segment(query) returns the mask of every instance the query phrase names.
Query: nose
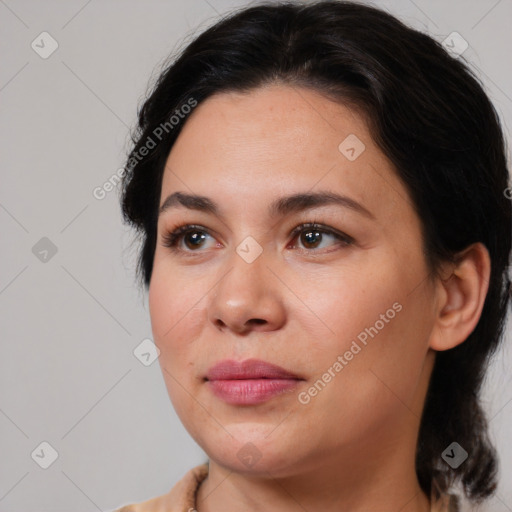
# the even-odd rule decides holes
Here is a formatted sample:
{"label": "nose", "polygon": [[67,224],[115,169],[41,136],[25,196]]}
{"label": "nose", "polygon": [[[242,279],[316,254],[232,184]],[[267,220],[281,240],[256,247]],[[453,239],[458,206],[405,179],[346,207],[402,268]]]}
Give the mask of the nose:
{"label": "nose", "polygon": [[276,272],[263,253],[251,263],[247,263],[244,259],[234,252],[227,265],[228,269],[215,287],[209,307],[208,317],[216,328],[222,331],[231,331],[237,334],[246,334],[252,331],[264,332],[279,329],[284,325],[286,317],[283,296],[283,284],[276,276]]}

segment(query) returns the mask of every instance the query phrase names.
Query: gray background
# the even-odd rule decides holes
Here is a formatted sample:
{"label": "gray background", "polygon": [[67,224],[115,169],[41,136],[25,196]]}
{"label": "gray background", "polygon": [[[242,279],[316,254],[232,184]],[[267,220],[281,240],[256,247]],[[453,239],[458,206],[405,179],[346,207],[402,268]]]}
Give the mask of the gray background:
{"label": "gray background", "polygon": [[[123,165],[129,129],[134,124],[136,108],[145,93],[150,76],[155,76],[169,53],[181,46],[182,41],[214,22],[220,14],[249,3],[241,0],[104,1],[94,0],[50,1],[0,0],[1,39],[0,100],[2,108],[0,146],[1,156],[0,223],[2,235],[2,264],[0,270],[1,345],[0,370],[0,511],[105,511],[133,501],[140,501],[167,492],[186,470],[204,461],[206,456],[187,434],[171,407],[157,361],[146,367],[132,353],[142,340],[151,337],[147,297],[134,286],[135,246],[130,245],[132,235],[122,223],[116,190],[99,201],[92,193]],[[463,55],[482,78],[510,136],[512,121],[511,31],[512,0],[434,1],[393,0],[374,2],[441,41],[456,30],[470,45]],[[503,512],[512,510],[512,446],[506,443],[511,434],[512,414],[510,328],[506,340],[493,365],[484,391],[491,429],[501,460],[502,475],[497,497],[479,510]],[[58,50],[44,60],[30,45],[45,30],[58,42]],[[30,456],[45,440],[59,453],[56,461],[46,470],[35,463],[50,455]],[[46,236],[58,250],[41,261],[44,246]]]}

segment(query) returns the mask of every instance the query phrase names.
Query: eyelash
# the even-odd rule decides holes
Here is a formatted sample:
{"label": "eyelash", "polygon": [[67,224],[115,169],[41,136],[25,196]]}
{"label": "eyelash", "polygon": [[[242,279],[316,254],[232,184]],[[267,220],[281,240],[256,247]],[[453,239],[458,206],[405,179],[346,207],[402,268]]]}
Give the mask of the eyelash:
{"label": "eyelash", "polygon": [[[188,232],[201,232],[212,236],[209,231],[202,226],[191,224],[185,224],[176,227],[173,231],[164,234],[162,244],[174,252],[184,253],[192,256],[201,251],[196,251],[184,250],[176,246]],[[354,244],[354,239],[346,234],[339,232],[333,230],[316,222],[307,222],[300,225],[293,229],[290,235],[293,241],[301,232],[308,230],[314,230],[327,235],[332,235],[340,241],[342,246],[348,246]],[[319,252],[315,249],[301,249],[302,251],[311,252]]]}

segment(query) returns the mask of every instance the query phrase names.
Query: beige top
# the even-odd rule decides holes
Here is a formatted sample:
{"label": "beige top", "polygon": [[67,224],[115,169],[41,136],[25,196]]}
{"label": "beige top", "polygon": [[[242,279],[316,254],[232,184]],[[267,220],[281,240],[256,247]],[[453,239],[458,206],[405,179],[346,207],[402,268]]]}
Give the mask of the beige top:
{"label": "beige top", "polygon": [[[196,512],[196,494],[201,482],[208,476],[208,464],[204,463],[188,471],[181,480],[177,482],[173,488],[166,494],[148,500],[143,502],[127,505],[113,511],[114,512]],[[457,496],[452,495],[445,495],[436,501],[433,490],[431,498],[431,512],[459,512]]]}

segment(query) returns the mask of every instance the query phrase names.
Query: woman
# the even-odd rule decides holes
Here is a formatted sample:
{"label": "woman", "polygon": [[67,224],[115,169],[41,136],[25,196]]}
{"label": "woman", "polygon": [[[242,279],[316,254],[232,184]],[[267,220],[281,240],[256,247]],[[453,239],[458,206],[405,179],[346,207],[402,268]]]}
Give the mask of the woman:
{"label": "woman", "polygon": [[170,399],[185,427],[210,458],[208,463],[192,469],[168,494],[118,509],[123,512],[148,511],[325,510],[425,512],[459,510],[454,485],[461,484],[468,498],[476,503],[492,495],[496,487],[497,456],[489,440],[478,394],[489,359],[501,340],[510,287],[507,271],[511,242],[511,203],[506,193],[508,176],[502,130],[493,106],[470,71],[439,44],[376,8],[345,2],[324,1],[312,3],[263,4],[234,12],[197,37],[160,76],[142,109],[123,185],[122,214],[141,234],[139,274],[148,291],[153,334]]}

